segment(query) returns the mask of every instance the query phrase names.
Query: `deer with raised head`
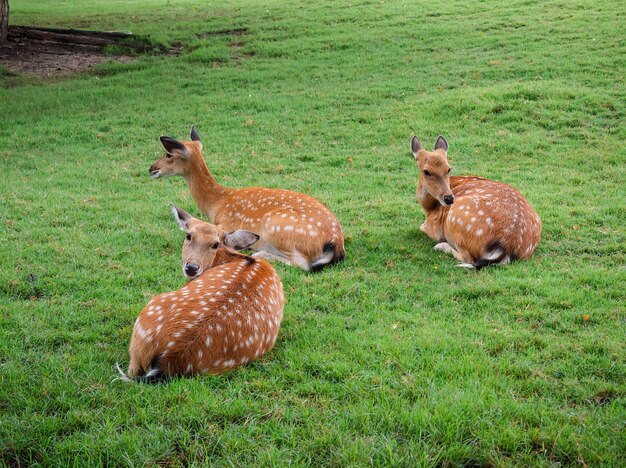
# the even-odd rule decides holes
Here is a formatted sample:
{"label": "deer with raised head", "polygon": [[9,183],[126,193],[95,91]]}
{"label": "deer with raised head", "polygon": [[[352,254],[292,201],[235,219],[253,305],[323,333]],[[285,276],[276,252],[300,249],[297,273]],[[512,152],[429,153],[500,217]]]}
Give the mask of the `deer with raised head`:
{"label": "deer with raised head", "polygon": [[127,375],[118,367],[124,381],[154,381],[178,375],[217,374],[233,369],[260,357],[272,349],[276,341],[282,319],[285,300],[281,279],[269,263],[235,251],[246,248],[258,240],[258,235],[244,230],[225,232],[217,226],[195,219],[182,210],[172,206],[172,211],[179,226],[186,234],[182,252],[183,273],[190,281],[179,290],[157,295],[146,305],[135,322],[130,345],[130,362]]}
{"label": "deer with raised head", "polygon": [[448,144],[444,137],[438,136],[433,152],[424,150],[417,137],[412,136],[411,149],[420,170],[417,192],[417,198],[425,212],[426,219],[419,229],[438,242],[434,248],[452,255],[461,262],[458,266],[478,269],[491,264],[505,264],[517,259],[525,259],[531,256],[540,240],[542,224],[538,215],[521,193],[507,184],[473,176],[449,176],[451,170],[447,156]]}
{"label": "deer with raised head", "polygon": [[323,204],[311,196],[291,191],[272,188],[252,187],[237,189],[226,188],[218,183],[211,174],[203,158],[201,141],[193,125],[190,134],[191,141],[182,142],[167,136],[159,137],[166,153],[150,167],[149,172],[153,178],[178,175],[183,176],[188,184],[193,198],[201,212],[205,214],[213,224],[217,224],[228,230],[244,229],[256,233],[260,239],[251,246],[255,257],[276,260],[299,267],[307,271],[317,271],[330,264],[340,261],[345,257],[344,240],[341,226],[335,215]]}

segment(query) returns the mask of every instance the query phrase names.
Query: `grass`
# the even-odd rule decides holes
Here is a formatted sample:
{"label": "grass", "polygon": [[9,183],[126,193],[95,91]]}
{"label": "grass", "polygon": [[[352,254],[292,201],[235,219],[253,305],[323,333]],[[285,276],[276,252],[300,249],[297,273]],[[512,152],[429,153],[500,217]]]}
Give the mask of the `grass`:
{"label": "grass", "polygon": [[[626,457],[625,240],[624,6],[618,1],[421,2],[171,1],[155,0],[70,2],[11,0],[12,24],[133,31],[161,44],[181,44],[180,56],[143,56],[133,64],[110,64],[74,77],[44,81],[0,74],[0,460],[8,465],[180,465],[209,463],[219,465],[621,465]],[[343,263],[314,275],[276,264],[289,298],[277,347],[262,360],[226,375],[176,380],[164,385],[126,385],[113,381],[115,361],[125,362],[134,319],[151,296],[183,285],[179,263],[181,236],[169,214],[168,201],[199,214],[182,179],[151,181],[146,170],[161,153],[159,134],[184,138],[193,122],[203,138],[207,162],[219,181],[230,186],[266,185],[307,192],[324,201],[340,216],[346,234],[348,258]],[[544,220],[543,240],[531,260],[475,273],[456,268],[454,259],[432,250],[434,243],[418,231],[423,215],[414,197],[417,171],[408,146],[412,131],[431,146],[440,132],[448,138],[454,174],[476,174],[513,184],[525,194]]]}

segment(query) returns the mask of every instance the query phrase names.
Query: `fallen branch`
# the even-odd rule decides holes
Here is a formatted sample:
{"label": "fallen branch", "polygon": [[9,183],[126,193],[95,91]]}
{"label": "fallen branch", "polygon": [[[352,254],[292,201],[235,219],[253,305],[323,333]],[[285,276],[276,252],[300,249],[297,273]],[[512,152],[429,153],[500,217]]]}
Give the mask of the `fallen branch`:
{"label": "fallen branch", "polygon": [[121,32],[114,32],[94,31],[67,29],[39,28],[20,26],[10,26],[8,36],[11,41],[20,38],[27,38],[45,41],[50,41],[63,43],[84,44],[104,47],[110,45],[117,45],[122,47],[126,47],[138,50],[145,50],[151,48],[146,44],[144,39],[131,33]]}
{"label": "fallen branch", "polygon": [[74,34],[77,35],[83,35],[113,39],[117,38],[120,39],[126,39],[133,36],[133,32],[117,32],[85,30],[52,28],[34,27],[12,25],[11,28],[18,28],[22,30],[40,31],[70,35]]}

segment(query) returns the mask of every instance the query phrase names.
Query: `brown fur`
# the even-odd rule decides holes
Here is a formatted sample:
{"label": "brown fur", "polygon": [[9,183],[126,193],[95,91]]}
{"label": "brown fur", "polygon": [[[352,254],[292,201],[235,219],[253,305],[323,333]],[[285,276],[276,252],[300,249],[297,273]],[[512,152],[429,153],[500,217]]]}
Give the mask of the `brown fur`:
{"label": "brown fur", "polygon": [[[191,218],[188,222],[188,232],[192,233],[193,244],[186,240],[183,246],[183,258],[203,266],[203,272],[180,289],[155,296],[141,312],[135,324],[131,340],[128,376],[139,379],[155,367],[161,377],[207,373],[217,374],[235,368],[260,357],[273,348],[279,331],[285,301],[282,283],[279,276],[269,263],[236,252],[223,245],[224,232],[216,226]],[[217,239],[222,239],[218,248],[211,248]]]}
{"label": "brown fur", "polygon": [[[525,259],[531,256],[540,240],[542,224],[540,218],[522,194],[507,184],[473,176],[448,177],[450,167],[447,158],[447,144],[432,152],[425,151],[414,139],[412,145],[413,151],[420,169],[417,197],[425,212],[426,218],[420,229],[430,237],[440,242],[435,248],[452,254],[466,266],[470,265],[479,267],[491,263],[507,263],[516,259]],[[452,205],[447,206],[444,197],[451,195],[455,196]]]}
{"label": "brown fur", "polygon": [[[250,248],[259,252],[256,257],[273,259],[297,266],[308,271],[317,263],[326,264],[343,259],[345,255],[343,234],[341,226],[335,215],[319,201],[308,195],[280,189],[256,187],[232,189],[221,186],[210,173],[203,158],[201,141],[178,142],[184,149],[169,148],[165,142],[167,153],[150,167],[150,173],[155,177],[174,175],[181,175],[187,180],[192,196],[200,210],[214,223],[220,225],[226,230],[244,229],[258,234],[261,238]],[[324,246],[333,245],[333,258],[327,258]]]}

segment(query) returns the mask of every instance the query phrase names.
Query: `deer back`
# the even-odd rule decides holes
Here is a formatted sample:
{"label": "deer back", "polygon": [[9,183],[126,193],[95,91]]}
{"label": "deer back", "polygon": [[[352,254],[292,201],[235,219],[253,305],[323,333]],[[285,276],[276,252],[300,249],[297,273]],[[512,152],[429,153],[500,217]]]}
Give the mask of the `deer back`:
{"label": "deer back", "polygon": [[144,375],[151,368],[158,368],[164,376],[183,375],[201,373],[220,373],[237,367],[261,356],[274,347],[282,319],[285,300],[281,280],[270,264],[265,261],[238,254],[237,260],[209,269],[177,291],[161,294],[153,298],[141,312],[135,324],[130,346],[131,360],[129,371],[130,376]]}
{"label": "deer back", "polygon": [[542,224],[538,215],[521,193],[507,184],[473,176],[450,177],[450,185],[455,198],[454,204],[446,209],[444,229],[446,239],[459,249],[466,251],[476,260],[481,259],[496,246],[503,250],[509,261],[528,258],[533,252],[540,240]]}

